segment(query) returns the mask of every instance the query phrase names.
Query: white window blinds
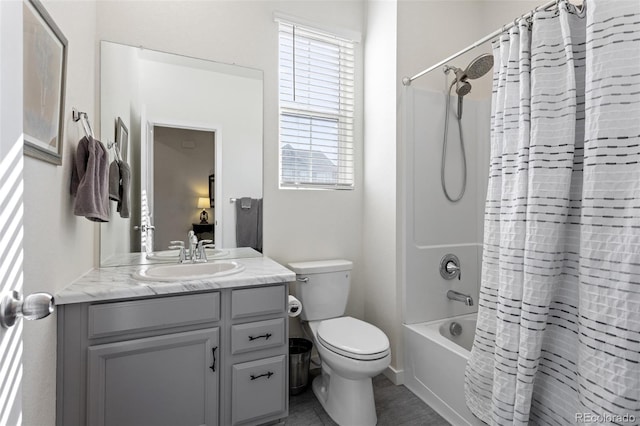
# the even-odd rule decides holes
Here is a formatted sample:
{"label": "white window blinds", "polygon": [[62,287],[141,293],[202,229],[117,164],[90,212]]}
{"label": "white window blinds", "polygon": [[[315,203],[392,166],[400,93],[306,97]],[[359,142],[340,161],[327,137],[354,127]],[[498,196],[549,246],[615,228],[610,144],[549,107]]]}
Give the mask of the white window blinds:
{"label": "white window blinds", "polygon": [[280,22],[279,45],[279,95],[280,117],[280,187],[312,187],[342,189],[353,189],[354,179],[354,42],[332,35],[286,22]]}

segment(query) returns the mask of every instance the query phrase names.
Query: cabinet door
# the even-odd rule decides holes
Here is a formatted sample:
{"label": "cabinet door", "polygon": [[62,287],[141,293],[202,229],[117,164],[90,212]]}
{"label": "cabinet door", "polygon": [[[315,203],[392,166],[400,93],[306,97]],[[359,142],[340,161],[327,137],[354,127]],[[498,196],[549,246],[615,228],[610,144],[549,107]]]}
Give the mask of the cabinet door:
{"label": "cabinet door", "polygon": [[207,329],[94,346],[88,348],[88,424],[95,426],[152,426],[182,426],[218,425],[219,348],[219,328]]}

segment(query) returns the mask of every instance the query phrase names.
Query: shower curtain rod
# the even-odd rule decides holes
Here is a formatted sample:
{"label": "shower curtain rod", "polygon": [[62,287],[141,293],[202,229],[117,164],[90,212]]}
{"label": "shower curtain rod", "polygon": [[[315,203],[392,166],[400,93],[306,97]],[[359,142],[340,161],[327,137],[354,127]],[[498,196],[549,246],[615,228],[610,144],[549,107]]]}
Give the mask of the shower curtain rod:
{"label": "shower curtain rod", "polygon": [[403,77],[402,82],[405,86],[409,86],[413,80],[416,80],[429,72],[442,66],[461,55],[487,42],[513,27],[518,19],[525,19],[532,16],[535,12],[548,9],[553,6],[557,5],[559,1],[557,0],[553,0],[535,8],[528,13],[520,16],[520,18],[517,18],[512,22],[502,27],[472,44],[469,46],[445,59],[417,74],[412,77]]}

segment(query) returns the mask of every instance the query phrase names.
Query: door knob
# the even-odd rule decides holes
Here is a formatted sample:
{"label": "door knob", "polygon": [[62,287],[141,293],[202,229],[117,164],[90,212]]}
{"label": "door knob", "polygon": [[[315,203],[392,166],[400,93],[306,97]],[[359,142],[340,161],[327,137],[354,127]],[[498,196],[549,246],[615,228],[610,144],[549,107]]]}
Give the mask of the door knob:
{"label": "door knob", "polygon": [[23,299],[17,291],[12,291],[5,294],[0,302],[0,323],[6,328],[13,326],[19,317],[23,317],[28,320],[35,320],[44,318],[51,314],[54,310],[54,298],[51,294],[45,293],[34,293],[27,296]]}

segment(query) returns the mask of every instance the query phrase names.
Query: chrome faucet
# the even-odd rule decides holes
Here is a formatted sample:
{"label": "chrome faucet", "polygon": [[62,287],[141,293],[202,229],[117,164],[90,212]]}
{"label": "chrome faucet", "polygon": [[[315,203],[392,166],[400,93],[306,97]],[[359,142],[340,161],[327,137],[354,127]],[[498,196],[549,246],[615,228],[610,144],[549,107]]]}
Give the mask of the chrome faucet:
{"label": "chrome faucet", "polygon": [[189,245],[188,259],[193,263],[196,259],[196,250],[198,242],[198,240],[193,230],[190,230],[187,235],[187,241]]}
{"label": "chrome faucet", "polygon": [[473,306],[473,300],[471,296],[470,295],[466,295],[453,290],[449,290],[447,293],[447,298],[450,300],[462,302],[467,306]]}
{"label": "chrome faucet", "polygon": [[203,240],[199,241],[195,235],[194,231],[190,230],[187,235],[188,251],[183,241],[170,241],[169,249],[179,249],[179,254],[178,263],[184,263],[189,262],[194,263],[207,262],[206,252],[205,248],[213,248],[212,240]]}
{"label": "chrome faucet", "polygon": [[183,241],[179,241],[175,240],[177,241],[170,241],[170,245],[167,247],[170,249],[178,249],[179,251],[179,256],[178,263],[185,263],[187,259],[187,255],[186,257],[184,242]]}
{"label": "chrome faucet", "polygon": [[196,257],[195,262],[207,262],[208,260],[206,254],[206,248],[215,248],[215,245],[214,245],[212,240],[200,240],[197,244],[196,253]]}

